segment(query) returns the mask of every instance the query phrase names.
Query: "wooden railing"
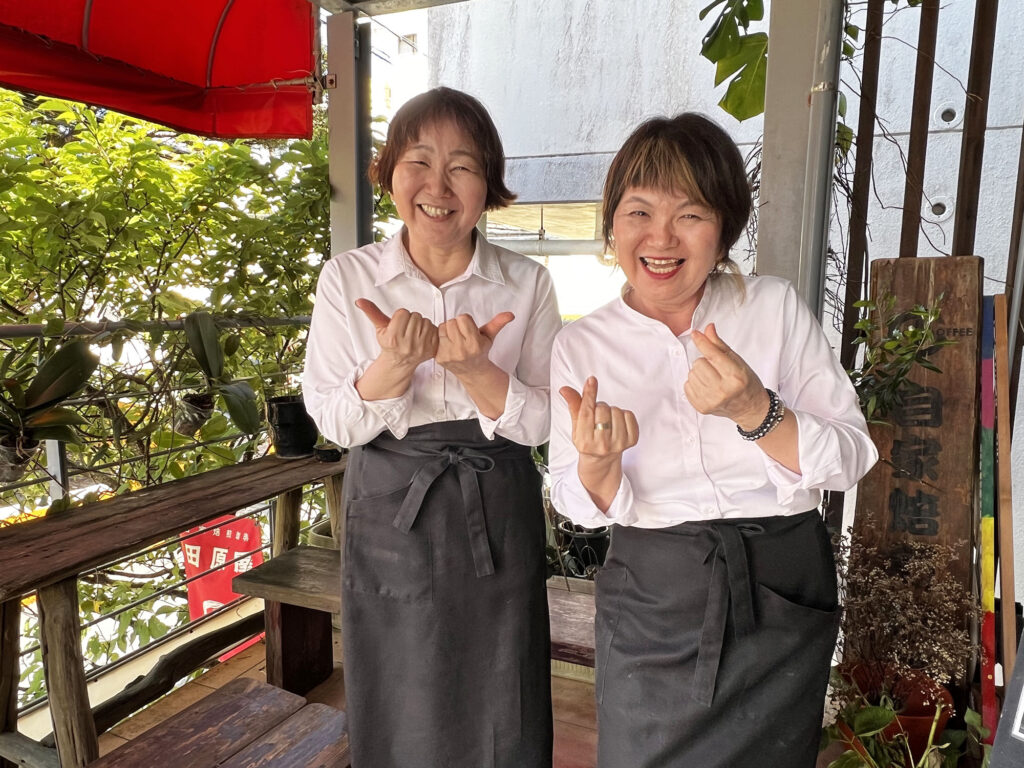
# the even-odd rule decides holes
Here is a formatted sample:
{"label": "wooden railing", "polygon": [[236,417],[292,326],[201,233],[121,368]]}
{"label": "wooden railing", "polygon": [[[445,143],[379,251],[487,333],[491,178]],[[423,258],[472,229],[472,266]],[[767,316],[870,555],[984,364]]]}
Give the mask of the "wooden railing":
{"label": "wooden railing", "polygon": [[340,510],[340,484],[346,461],[322,462],[312,459],[286,460],[266,457],[85,505],[58,514],[0,529],[0,767],[55,764],[38,743],[17,734],[17,695],[21,597],[35,591],[38,599],[43,666],[60,767],[84,766],[98,757],[97,732],[88,697],[82,651],[77,579],[83,572],[147,548],[218,516],[231,513],[277,496],[278,500],[271,549],[276,554],[298,544],[302,486],[323,481],[330,513],[336,518]]}

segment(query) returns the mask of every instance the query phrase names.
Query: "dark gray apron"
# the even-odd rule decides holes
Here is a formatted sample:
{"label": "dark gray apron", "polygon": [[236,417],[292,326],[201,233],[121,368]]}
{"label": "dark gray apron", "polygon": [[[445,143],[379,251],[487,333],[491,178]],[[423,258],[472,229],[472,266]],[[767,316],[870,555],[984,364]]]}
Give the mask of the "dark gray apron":
{"label": "dark gray apron", "polygon": [[528,448],[499,437],[487,441],[475,420],[416,426],[400,441],[387,432],[351,452],[345,476],[346,518],[342,625],[345,683],[353,768],[551,768],[550,639],[545,583],[544,524],[540,479]]}
{"label": "dark gray apron", "polygon": [[606,565],[597,574],[596,675],[600,768],[813,768],[817,755],[825,695],[839,619],[835,566],[829,538],[819,515],[814,511],[793,516],[687,523],[662,530],[615,526]]}

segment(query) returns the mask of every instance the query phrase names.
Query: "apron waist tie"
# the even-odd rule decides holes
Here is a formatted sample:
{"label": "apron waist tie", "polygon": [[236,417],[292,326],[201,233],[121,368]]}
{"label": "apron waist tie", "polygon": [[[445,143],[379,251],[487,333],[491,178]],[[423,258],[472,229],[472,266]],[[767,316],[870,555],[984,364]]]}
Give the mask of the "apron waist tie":
{"label": "apron waist tie", "polygon": [[427,492],[436,480],[450,467],[456,467],[461,490],[471,548],[477,577],[484,577],[494,574],[493,560],[488,539],[477,473],[491,471],[495,465],[494,460],[485,453],[470,448],[448,447],[437,454],[436,458],[421,465],[415,475],[392,525],[404,533],[409,533],[418,515]]}
{"label": "apron waist tie", "polygon": [[705,707],[711,707],[721,656],[730,604],[735,634],[740,637],[751,634],[755,628],[753,585],[750,578],[746,552],[743,537],[764,534],[764,528],[759,524],[745,523],[740,525],[722,524],[709,526],[708,532],[714,538],[714,546],[705,559],[711,559],[711,579],[700,640],[692,693],[693,698]]}

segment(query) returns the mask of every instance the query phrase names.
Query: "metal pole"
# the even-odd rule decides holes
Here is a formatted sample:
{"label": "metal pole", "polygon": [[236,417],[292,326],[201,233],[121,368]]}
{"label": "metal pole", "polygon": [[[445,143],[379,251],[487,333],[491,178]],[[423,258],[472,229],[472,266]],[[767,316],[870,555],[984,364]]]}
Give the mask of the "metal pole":
{"label": "metal pole", "polygon": [[817,317],[822,317],[824,293],[826,254],[829,224],[837,107],[839,66],[844,17],[843,4],[828,0],[819,2],[819,23],[810,100],[809,129],[800,239],[800,260],[798,268],[797,288]]}

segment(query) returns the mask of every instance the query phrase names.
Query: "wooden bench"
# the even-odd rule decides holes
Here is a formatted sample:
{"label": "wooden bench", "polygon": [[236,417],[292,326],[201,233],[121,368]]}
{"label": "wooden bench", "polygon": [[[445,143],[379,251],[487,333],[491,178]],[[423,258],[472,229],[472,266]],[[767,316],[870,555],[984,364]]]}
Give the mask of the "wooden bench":
{"label": "wooden bench", "polygon": [[312,458],[288,460],[270,456],[76,507],[68,511],[0,529],[0,765],[12,742],[17,742],[16,688],[18,676],[21,597],[36,590],[40,612],[40,639],[55,740],[62,764],[80,766],[98,757],[97,731],[89,701],[81,645],[78,585],[79,574],[155,545],[220,515],[229,514],[277,496],[278,502],[273,534],[273,552],[280,552],[298,544],[302,486],[322,480],[333,515],[339,510],[340,478],[347,462],[344,456],[340,462],[319,462]]}
{"label": "wooden bench", "polygon": [[276,768],[340,768],[350,763],[345,713],[324,704],[308,703],[302,697],[250,678],[238,678],[96,761],[89,764],[89,768],[135,768],[166,765],[194,768],[260,768],[267,765]]}
{"label": "wooden bench", "polygon": [[[268,682],[295,693],[304,694],[330,676],[333,666],[331,614],[341,611],[341,561],[337,550],[301,546],[280,554],[257,567],[234,578],[232,587],[236,592],[264,599]],[[594,667],[594,595],[590,592],[560,588],[554,578],[547,589],[551,627],[551,655],[553,659]]]}

